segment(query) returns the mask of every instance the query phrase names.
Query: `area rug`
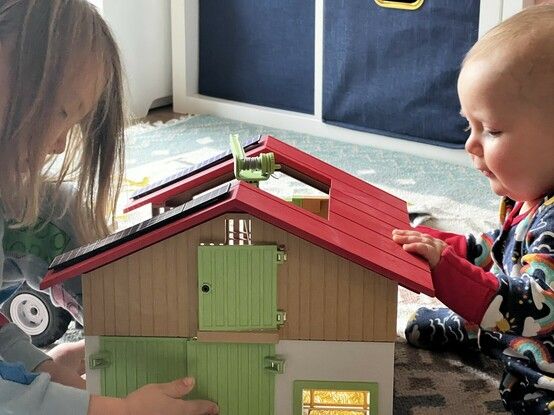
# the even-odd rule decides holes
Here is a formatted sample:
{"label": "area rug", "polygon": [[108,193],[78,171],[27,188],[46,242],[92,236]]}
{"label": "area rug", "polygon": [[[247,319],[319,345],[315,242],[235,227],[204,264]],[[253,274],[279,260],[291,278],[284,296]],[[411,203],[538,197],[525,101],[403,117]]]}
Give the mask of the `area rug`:
{"label": "area rug", "polygon": [[[125,187],[121,205],[134,190],[202,161],[229,148],[229,136],[234,133],[242,140],[261,134],[269,134],[354,175],[407,201],[411,212],[429,226],[461,233],[473,232],[490,228],[495,225],[497,198],[491,192],[485,178],[471,168],[430,159],[361,145],[355,145],[344,142],[210,116],[189,116],[163,123],[135,125],[127,130]],[[398,340],[396,344],[394,414],[473,414],[504,413],[497,390],[501,367],[495,362],[480,354],[431,353],[410,347],[405,341],[402,331],[411,314],[420,306],[441,306],[437,300],[423,295],[418,295],[402,288],[399,293],[398,316]],[[267,185],[273,193],[286,197],[310,192],[306,186],[285,176],[275,175],[274,179]],[[121,224],[127,226],[141,220],[141,213],[137,211],[117,216]]]}

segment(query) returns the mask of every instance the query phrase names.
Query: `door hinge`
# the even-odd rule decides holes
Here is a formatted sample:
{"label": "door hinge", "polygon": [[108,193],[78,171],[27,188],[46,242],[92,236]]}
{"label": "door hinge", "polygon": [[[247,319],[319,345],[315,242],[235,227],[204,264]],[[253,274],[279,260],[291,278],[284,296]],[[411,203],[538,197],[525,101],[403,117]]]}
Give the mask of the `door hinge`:
{"label": "door hinge", "polygon": [[100,369],[109,367],[111,364],[111,354],[106,351],[100,351],[100,352],[89,355],[89,369]]}
{"label": "door hinge", "polygon": [[276,263],[278,264],[282,264],[286,261],[287,257],[286,252],[281,250],[278,250],[277,252],[276,259]]}
{"label": "door hinge", "polygon": [[278,328],[284,325],[286,321],[286,311],[280,310],[278,310],[276,316],[276,320],[277,326]]}
{"label": "door hinge", "polygon": [[264,358],[264,369],[269,372],[276,374],[284,374],[285,360],[279,356],[268,356]]}

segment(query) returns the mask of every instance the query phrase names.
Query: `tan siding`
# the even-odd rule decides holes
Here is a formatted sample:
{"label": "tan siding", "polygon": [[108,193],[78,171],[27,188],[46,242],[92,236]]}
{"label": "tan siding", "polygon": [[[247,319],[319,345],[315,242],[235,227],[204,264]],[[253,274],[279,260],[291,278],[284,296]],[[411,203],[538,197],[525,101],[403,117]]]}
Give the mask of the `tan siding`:
{"label": "tan siding", "polygon": [[364,276],[362,275],[361,271],[357,265],[350,263],[348,265],[348,275],[342,275],[338,277],[349,278],[349,292],[350,290],[348,307],[349,311],[349,340],[360,341],[363,339],[363,325],[368,323],[361,318],[364,298],[363,297],[363,280]]}
{"label": "tan siding", "polygon": [[152,254],[153,275],[152,273],[153,288],[152,292],[153,298],[153,314],[154,336],[160,336],[167,335],[167,316],[168,312],[167,301],[167,291],[166,282],[169,274],[164,272],[169,268],[167,262],[168,261],[166,249],[167,245],[167,241],[163,241],[149,248]]}
{"label": "tan siding", "polygon": [[152,293],[153,289],[152,256],[152,250],[148,248],[134,254],[132,260],[135,260],[139,262],[140,297],[138,300],[140,304],[140,313],[138,317],[141,322],[141,336],[154,336],[153,299]]}
{"label": "tan siding", "polygon": [[[288,261],[278,268],[278,308],[287,311],[287,322],[279,332],[281,339],[367,341],[394,341],[396,334],[396,283],[260,220],[252,219],[254,243],[274,243],[285,246]],[[220,217],[129,256],[90,273],[85,284],[85,307],[88,335],[109,334],[143,336],[172,336],[191,337],[197,334],[197,246],[202,242],[223,243],[225,236],[224,217]],[[249,218],[239,215],[228,215],[232,218]]]}
{"label": "tan siding", "polygon": [[103,284],[103,292],[105,304],[104,305],[105,314],[104,319],[104,325],[106,333],[114,335],[115,334],[115,324],[118,316],[115,313],[115,279],[120,276],[115,275],[114,264],[110,264],[110,265],[101,269]]}
{"label": "tan siding", "polygon": [[140,283],[140,261],[135,260],[132,256],[127,258],[129,276],[128,280],[129,286],[129,335],[134,336],[141,336],[141,319],[139,318],[141,311],[141,305],[140,301],[141,296]]}
{"label": "tan siding", "polygon": [[309,284],[310,288],[310,338],[314,340],[324,340],[324,325],[325,321],[324,317],[325,301],[325,282],[324,269],[325,259],[319,255],[321,249],[311,243],[308,247],[309,253],[309,264],[313,264],[309,267],[305,267],[307,272],[310,276]]}
{"label": "tan siding", "polygon": [[167,263],[166,299],[168,312],[166,316],[167,332],[168,336],[177,336],[178,332],[177,296],[178,279],[176,269],[177,271],[177,259],[179,251],[177,242],[179,238],[171,238],[166,241],[168,259],[172,259],[171,263]]}
{"label": "tan siding", "polygon": [[[130,299],[128,258],[126,258],[121,261],[117,261],[113,265],[114,274],[118,276],[112,279],[114,283],[114,292],[115,302],[114,307],[117,318],[115,321],[115,333],[118,335],[125,335],[130,332],[130,315],[129,311]],[[108,274],[105,278],[111,278]]]}
{"label": "tan siding", "polygon": [[[373,338],[375,330],[375,325],[373,317],[376,313],[375,304],[375,299],[373,294],[375,291],[376,279],[380,278],[378,275],[369,277],[363,279],[363,296],[364,300],[363,305],[363,319],[364,323],[363,330],[363,338]],[[392,285],[396,288],[396,284],[389,284]]]}
{"label": "tan siding", "polygon": [[350,296],[350,291],[349,286],[350,282],[348,276],[348,263],[345,261],[338,261],[334,258],[338,265],[338,276],[337,274],[338,282],[338,304],[337,315],[338,323],[337,340],[345,341],[349,340],[349,320],[350,316],[349,312]]}
{"label": "tan siding", "polygon": [[325,322],[325,329],[324,338],[337,338],[338,312],[338,266],[337,262],[333,256],[327,255],[324,259],[324,307],[323,314]]}

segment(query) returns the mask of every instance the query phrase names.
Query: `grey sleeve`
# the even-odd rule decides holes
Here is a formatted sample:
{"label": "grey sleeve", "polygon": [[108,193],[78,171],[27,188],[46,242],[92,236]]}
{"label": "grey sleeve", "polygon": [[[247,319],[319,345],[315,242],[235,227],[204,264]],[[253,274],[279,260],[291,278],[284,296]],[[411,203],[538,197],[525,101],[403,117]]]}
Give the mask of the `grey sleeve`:
{"label": "grey sleeve", "polygon": [[12,323],[8,323],[0,328],[0,358],[8,362],[22,362],[27,371],[32,371],[41,363],[52,358],[37,348],[31,343],[28,335],[22,331],[19,327]]}
{"label": "grey sleeve", "polygon": [[0,378],[0,415],[26,414],[31,415],[87,415],[89,405],[90,395],[87,391],[65,386],[57,383],[51,382],[49,374],[42,373],[29,385],[25,385],[5,380]]}

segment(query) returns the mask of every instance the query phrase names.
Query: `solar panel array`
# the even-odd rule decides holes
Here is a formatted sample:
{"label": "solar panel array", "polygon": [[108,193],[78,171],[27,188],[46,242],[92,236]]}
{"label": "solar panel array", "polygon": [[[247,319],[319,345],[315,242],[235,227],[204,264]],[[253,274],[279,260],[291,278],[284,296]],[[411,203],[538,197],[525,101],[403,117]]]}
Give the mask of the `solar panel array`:
{"label": "solar panel array", "polygon": [[[199,172],[207,169],[218,163],[232,158],[232,154],[231,150],[227,150],[197,164],[179,171],[173,175],[167,177],[135,191],[130,198],[135,200],[141,197],[143,197],[160,189]],[[259,136],[250,139],[243,143],[243,148],[247,151],[255,147],[259,143],[261,136]]]}
{"label": "solar panel array", "polygon": [[205,207],[225,198],[233,184],[228,183],[190,200],[184,204],[135,225],[113,234],[103,239],[85,246],[69,251],[58,256],[56,256],[48,268],[56,270],[66,268],[84,260],[151,231],[178,219],[186,216]]}

